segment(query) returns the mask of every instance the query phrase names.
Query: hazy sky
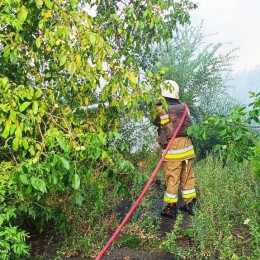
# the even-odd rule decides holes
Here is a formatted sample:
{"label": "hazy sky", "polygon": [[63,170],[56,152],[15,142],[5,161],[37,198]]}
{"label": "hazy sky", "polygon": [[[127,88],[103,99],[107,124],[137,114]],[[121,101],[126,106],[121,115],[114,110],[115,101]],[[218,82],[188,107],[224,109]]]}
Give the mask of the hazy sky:
{"label": "hazy sky", "polygon": [[254,67],[260,64],[260,0],[192,0],[199,4],[199,8],[192,12],[191,16],[193,25],[199,24],[201,20],[204,20],[203,32],[206,34],[218,33],[216,35],[208,37],[209,42],[215,43],[222,42],[229,42],[233,44],[224,48],[227,48],[224,50],[229,50],[233,48],[240,48],[237,52],[238,58],[233,63],[235,72]]}

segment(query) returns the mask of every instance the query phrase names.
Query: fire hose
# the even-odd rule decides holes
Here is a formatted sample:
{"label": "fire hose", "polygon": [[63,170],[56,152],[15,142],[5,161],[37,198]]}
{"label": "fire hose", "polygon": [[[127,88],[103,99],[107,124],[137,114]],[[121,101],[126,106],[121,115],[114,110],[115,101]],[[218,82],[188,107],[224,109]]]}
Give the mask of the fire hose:
{"label": "fire hose", "polygon": [[163,162],[166,155],[178,133],[185,119],[188,109],[187,105],[185,103],[184,106],[184,111],[182,116],[175,131],[162,156],[159,162],[153,172],[150,178],[145,186],[143,190],[128,213],[115,232],[104,247],[95,260],[100,260],[104,254],[108,249],[113,242],[115,240],[122,229],[134,212],[141,200],[144,196],[153,181]]}

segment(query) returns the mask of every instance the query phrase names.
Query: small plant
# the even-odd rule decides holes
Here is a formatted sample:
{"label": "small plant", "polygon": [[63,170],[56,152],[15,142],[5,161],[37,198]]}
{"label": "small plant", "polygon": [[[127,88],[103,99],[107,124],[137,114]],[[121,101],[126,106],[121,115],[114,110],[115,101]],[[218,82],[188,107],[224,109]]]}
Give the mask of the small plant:
{"label": "small plant", "polygon": [[183,235],[183,231],[181,227],[183,220],[183,214],[178,214],[175,222],[173,230],[171,232],[167,233],[166,237],[160,246],[160,250],[163,252],[166,252],[171,253],[176,256],[182,258],[186,255],[187,255],[188,251],[178,246],[177,241],[177,240],[179,237],[179,236]]}

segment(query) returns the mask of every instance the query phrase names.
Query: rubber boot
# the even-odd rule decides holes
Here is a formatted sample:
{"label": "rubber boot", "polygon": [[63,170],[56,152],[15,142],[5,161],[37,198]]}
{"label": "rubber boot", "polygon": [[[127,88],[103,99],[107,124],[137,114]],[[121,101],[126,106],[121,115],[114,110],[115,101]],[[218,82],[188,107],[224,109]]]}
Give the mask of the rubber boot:
{"label": "rubber boot", "polygon": [[161,214],[163,217],[167,217],[172,219],[176,219],[177,211],[177,209],[176,204],[171,205],[170,202],[163,210],[161,213]]}
{"label": "rubber boot", "polygon": [[181,206],[180,205],[180,210],[184,212],[187,212],[188,214],[193,216],[195,214],[195,210],[197,202],[197,199],[195,198],[193,198],[191,202],[188,203]]}

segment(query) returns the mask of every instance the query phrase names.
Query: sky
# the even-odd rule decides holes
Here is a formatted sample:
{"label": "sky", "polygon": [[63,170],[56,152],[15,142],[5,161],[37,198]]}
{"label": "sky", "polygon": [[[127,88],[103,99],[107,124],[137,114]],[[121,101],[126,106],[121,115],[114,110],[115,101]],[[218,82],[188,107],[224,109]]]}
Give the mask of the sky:
{"label": "sky", "polygon": [[209,42],[214,43],[231,43],[231,45],[226,45],[223,50],[225,52],[235,48],[240,48],[236,53],[238,57],[233,62],[234,66],[233,68],[235,73],[245,70],[249,70],[260,65],[260,0],[194,0],[192,1],[199,4],[199,8],[194,10],[191,14],[191,21],[193,25],[198,25],[203,19],[203,30],[204,34],[215,34],[208,37]]}

